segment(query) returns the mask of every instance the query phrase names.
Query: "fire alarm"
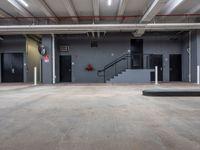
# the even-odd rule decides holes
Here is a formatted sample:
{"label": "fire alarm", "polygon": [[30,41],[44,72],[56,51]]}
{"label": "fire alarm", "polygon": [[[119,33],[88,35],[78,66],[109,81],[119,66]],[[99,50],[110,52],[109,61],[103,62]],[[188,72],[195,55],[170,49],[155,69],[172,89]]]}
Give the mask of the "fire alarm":
{"label": "fire alarm", "polygon": [[49,61],[49,57],[50,56],[47,55],[43,56],[43,59],[45,63],[48,63]]}

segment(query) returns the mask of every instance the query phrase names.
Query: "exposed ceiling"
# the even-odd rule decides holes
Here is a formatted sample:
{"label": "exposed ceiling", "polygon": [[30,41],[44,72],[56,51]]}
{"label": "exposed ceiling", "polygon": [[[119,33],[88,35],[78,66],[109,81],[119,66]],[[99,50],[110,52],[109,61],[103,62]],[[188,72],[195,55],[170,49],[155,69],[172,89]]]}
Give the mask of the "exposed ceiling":
{"label": "exposed ceiling", "polygon": [[[4,25],[7,24],[44,24],[61,24],[76,23],[80,24],[87,23],[138,23],[153,23],[162,23],[171,22],[175,23],[180,22],[196,22],[200,16],[200,0],[0,0],[0,24]],[[21,2],[25,2],[28,6],[27,7]],[[111,1],[111,5],[108,5],[108,1]]]}
{"label": "exposed ceiling", "polygon": [[[147,31],[159,31],[170,30],[175,31],[196,29],[200,29],[200,0],[0,0],[0,34],[27,33],[47,34],[48,33],[84,33],[91,32],[92,35],[96,34],[100,36],[100,32],[122,31],[127,32],[132,32],[135,37],[140,37]],[[89,25],[88,28],[80,25]],[[18,28],[18,24],[23,26]],[[56,25],[58,26],[51,26]],[[105,25],[107,26],[100,26]]]}

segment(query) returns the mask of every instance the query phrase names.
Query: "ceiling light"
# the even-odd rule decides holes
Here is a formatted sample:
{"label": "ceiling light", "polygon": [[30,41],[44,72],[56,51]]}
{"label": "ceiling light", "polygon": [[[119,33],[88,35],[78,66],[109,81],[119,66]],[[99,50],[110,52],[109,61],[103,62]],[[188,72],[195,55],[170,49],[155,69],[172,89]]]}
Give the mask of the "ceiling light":
{"label": "ceiling light", "polygon": [[10,2],[13,6],[18,7],[19,3],[18,5],[18,2],[22,4],[23,6],[28,7],[29,5],[23,0],[8,0],[8,2]]}
{"label": "ceiling light", "polygon": [[27,4],[28,3],[23,0],[16,0],[26,7],[30,6]]}
{"label": "ceiling light", "polygon": [[108,6],[111,6],[112,2],[112,0],[108,0]]}

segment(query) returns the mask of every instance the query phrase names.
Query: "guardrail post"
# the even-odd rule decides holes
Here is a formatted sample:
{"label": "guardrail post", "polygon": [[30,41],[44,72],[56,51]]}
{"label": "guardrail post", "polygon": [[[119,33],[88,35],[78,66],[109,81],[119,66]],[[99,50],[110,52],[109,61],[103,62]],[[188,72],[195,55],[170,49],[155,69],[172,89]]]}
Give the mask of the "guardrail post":
{"label": "guardrail post", "polygon": [[198,64],[197,69],[197,83],[199,86],[200,82],[200,66]]}
{"label": "guardrail post", "polygon": [[37,84],[37,67],[34,67],[34,86],[38,85]]}
{"label": "guardrail post", "polygon": [[158,66],[155,66],[155,85],[158,85]]}

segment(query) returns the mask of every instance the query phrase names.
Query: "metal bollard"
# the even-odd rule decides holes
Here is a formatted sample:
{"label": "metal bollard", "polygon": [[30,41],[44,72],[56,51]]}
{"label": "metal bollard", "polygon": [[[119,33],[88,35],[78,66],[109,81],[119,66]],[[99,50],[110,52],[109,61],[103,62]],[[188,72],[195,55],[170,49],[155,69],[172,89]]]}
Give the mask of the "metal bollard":
{"label": "metal bollard", "polygon": [[198,64],[197,69],[197,83],[199,86],[200,82],[200,66]]}
{"label": "metal bollard", "polygon": [[34,67],[34,86],[38,85],[37,84],[37,67]]}
{"label": "metal bollard", "polygon": [[155,66],[155,85],[158,85],[158,66]]}

